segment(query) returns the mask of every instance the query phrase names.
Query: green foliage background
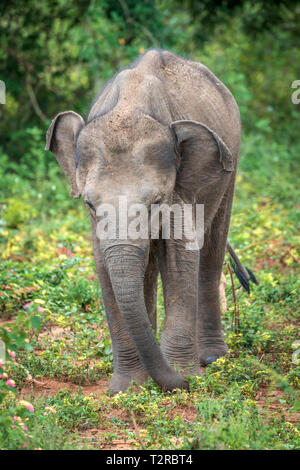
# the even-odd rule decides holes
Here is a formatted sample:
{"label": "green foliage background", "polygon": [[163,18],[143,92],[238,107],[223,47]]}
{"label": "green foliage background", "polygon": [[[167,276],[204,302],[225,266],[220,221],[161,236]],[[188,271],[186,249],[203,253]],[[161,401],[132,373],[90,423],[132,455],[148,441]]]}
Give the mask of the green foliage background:
{"label": "green foliage background", "polygon": [[[191,378],[191,395],[180,392],[172,397],[163,394],[150,380],[139,395],[133,392],[113,398],[104,392],[95,400],[78,391],[75,396],[63,391],[52,397],[30,397],[35,407],[34,416],[21,406],[11,388],[0,375],[0,448],[62,448],[85,448],[87,429],[102,424],[102,432],[98,442],[88,441],[87,447],[110,446],[113,441],[125,435],[135,447],[166,448],[290,449],[300,447],[297,419],[288,417],[297,411],[296,389],[299,385],[299,365],[292,362],[293,344],[299,333],[299,281],[297,277],[299,262],[299,106],[292,103],[292,82],[300,79],[300,4],[294,1],[168,0],[79,0],[72,2],[65,0],[3,0],[0,6],[0,79],[6,83],[6,105],[0,105],[0,240],[2,269],[0,275],[0,337],[17,356],[7,364],[5,373],[15,380],[17,392],[27,383],[28,374],[38,379],[45,377],[86,385],[110,377],[112,365],[111,348],[98,283],[95,278],[89,236],[89,221],[81,203],[68,198],[69,188],[52,155],[44,151],[45,131],[56,112],[72,109],[85,116],[94,98],[108,79],[150,47],[165,48],[204,63],[230,88],[240,107],[243,129],[240,163],[230,234],[231,240],[245,263],[255,271],[260,283],[249,298],[244,292],[238,292],[238,305],[234,307],[227,264],[223,267],[227,280],[227,311],[222,320],[231,355],[207,368],[202,378]],[[113,416],[116,409],[134,413],[142,434],[137,437],[130,418],[123,419]],[[164,312],[161,286],[157,305],[160,329]],[[15,414],[22,419],[22,426],[10,427]],[[191,422],[183,417],[192,408],[196,416]],[[51,334],[56,327],[64,330],[62,337]],[[57,414],[45,413],[45,406],[55,407]],[[262,411],[260,397],[263,392],[267,398]],[[271,397],[278,397],[275,414]],[[24,431],[24,422],[30,430]]]}

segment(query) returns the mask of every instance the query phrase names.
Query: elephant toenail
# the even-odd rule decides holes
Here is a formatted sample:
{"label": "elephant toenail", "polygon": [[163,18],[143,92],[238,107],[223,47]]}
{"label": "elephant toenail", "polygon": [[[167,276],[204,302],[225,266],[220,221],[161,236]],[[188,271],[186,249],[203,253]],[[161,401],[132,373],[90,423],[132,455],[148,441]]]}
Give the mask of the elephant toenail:
{"label": "elephant toenail", "polygon": [[216,361],[219,357],[220,356],[210,356],[205,359],[206,365],[208,365]]}

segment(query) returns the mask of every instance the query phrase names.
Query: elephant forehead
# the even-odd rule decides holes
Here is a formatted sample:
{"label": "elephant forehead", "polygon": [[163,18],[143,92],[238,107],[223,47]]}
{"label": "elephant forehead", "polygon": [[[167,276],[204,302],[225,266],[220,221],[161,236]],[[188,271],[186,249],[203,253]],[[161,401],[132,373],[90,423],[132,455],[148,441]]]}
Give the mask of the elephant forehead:
{"label": "elephant forehead", "polygon": [[120,125],[116,127],[115,121],[110,122],[106,119],[104,122],[95,122],[91,123],[82,130],[77,140],[76,149],[76,161],[82,166],[90,165],[92,161],[96,161],[101,167],[105,167],[123,162],[127,164],[136,163],[144,164],[145,163],[165,166],[166,163],[172,164],[174,159],[173,150],[174,150],[171,132],[152,119],[145,118],[143,123],[132,120],[126,123],[119,121]]}

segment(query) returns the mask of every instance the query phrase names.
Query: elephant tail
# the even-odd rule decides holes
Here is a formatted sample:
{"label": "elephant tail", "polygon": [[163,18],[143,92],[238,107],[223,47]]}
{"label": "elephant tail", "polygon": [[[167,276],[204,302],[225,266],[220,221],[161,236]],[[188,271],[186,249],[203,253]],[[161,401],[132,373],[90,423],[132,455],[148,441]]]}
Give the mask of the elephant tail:
{"label": "elephant tail", "polygon": [[241,262],[239,258],[235,252],[232,246],[228,240],[227,241],[227,249],[230,255],[230,264],[238,279],[243,288],[250,294],[250,282],[254,282],[257,286],[259,284],[254,274],[250,269],[245,267]]}

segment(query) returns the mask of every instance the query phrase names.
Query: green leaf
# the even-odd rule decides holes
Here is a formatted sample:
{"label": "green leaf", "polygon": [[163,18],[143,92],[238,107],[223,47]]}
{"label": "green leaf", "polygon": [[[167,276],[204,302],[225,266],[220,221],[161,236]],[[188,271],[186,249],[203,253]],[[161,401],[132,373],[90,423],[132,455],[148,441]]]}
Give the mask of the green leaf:
{"label": "green leaf", "polygon": [[34,328],[37,330],[40,330],[42,321],[40,316],[32,316],[30,320],[33,327]]}

